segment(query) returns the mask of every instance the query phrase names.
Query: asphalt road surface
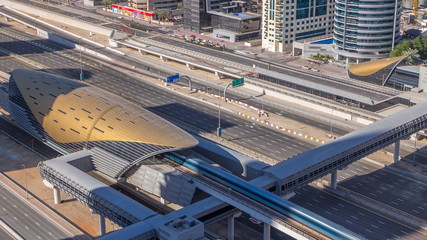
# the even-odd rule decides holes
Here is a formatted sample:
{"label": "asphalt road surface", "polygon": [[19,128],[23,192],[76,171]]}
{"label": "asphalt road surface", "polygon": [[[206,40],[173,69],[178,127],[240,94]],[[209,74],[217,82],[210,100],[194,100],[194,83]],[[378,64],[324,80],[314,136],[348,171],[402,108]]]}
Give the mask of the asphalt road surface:
{"label": "asphalt road surface", "polygon": [[[116,71],[97,64],[88,59],[83,59],[86,63],[84,67],[88,77],[87,81],[115,93],[134,101],[140,103],[156,113],[174,118],[174,119],[196,127],[202,131],[215,132],[217,125],[217,109],[197,103],[141,82]],[[262,127],[232,115],[222,113],[222,125],[224,129],[223,136],[238,143],[258,151],[279,159],[283,159],[307,150],[314,146],[270,129]],[[19,44],[13,41],[10,38],[5,40],[7,44],[2,44],[2,47],[21,54],[35,61],[40,62],[47,66],[55,72],[70,77],[76,78],[81,69],[75,53],[67,50],[63,52],[58,50],[49,51],[31,44],[27,42],[18,40]],[[411,231],[417,236],[417,232],[406,228],[401,230],[392,227],[394,231],[390,231],[398,236],[402,236],[403,232],[411,233]],[[376,225],[371,222],[371,228],[364,231],[375,231]],[[304,199],[310,199],[313,193],[310,192],[308,195],[304,195]],[[344,220],[332,218],[332,221],[339,222]],[[368,218],[363,223],[369,224]],[[330,201],[325,200],[325,204],[329,204]],[[358,231],[364,232],[363,228]],[[342,215],[346,215],[345,210]]]}
{"label": "asphalt road surface", "polygon": [[0,214],[2,219],[22,236],[26,239],[31,240],[39,240],[50,239],[54,240],[61,239],[74,239],[70,235],[65,232],[58,226],[47,219],[9,191],[4,186],[0,185]]}
{"label": "asphalt road surface", "polygon": [[425,201],[427,198],[427,185],[423,183],[395,173],[385,169],[380,169],[368,163],[362,161],[349,165],[348,169],[339,171],[339,185],[353,192],[389,206],[407,213],[411,215],[427,221],[427,202]]}
{"label": "asphalt road surface", "polygon": [[[392,95],[383,93],[379,90],[369,89],[363,86],[360,82],[344,80],[325,76],[316,76],[315,74],[306,72],[298,69],[293,69],[289,67],[270,65],[270,69],[273,71],[286,74],[293,77],[299,78],[303,77],[305,80],[309,80],[315,82],[320,83],[326,86],[333,86],[336,88],[352,92],[356,92],[361,95],[366,96],[377,101],[384,100],[390,97]],[[137,32],[144,37],[149,36],[154,40],[171,45],[188,49],[197,52],[213,56],[249,66],[256,65],[263,68],[267,68],[268,63],[264,63],[259,60],[254,60],[250,58],[240,56],[233,54],[228,54],[220,51],[214,50],[188,43],[183,42],[175,39],[161,36],[157,36],[151,37],[154,35],[141,32]],[[39,6],[43,8],[48,8],[53,11],[60,12],[65,15],[74,16],[86,20],[95,24],[104,24],[104,21],[98,20],[94,18],[86,16],[81,16],[77,14],[61,10],[61,9],[51,7],[30,1],[31,4]],[[114,29],[120,29],[119,24],[113,23],[108,26]]]}
{"label": "asphalt road surface", "polygon": [[400,223],[396,220],[392,220],[374,212],[365,209],[355,204],[331,195],[323,191],[308,186],[296,191],[296,196],[290,199],[293,202],[313,212],[334,222],[338,223],[342,226],[369,239],[396,239],[398,238],[415,240],[418,239],[426,239],[427,233],[424,229],[410,228],[410,227]]}
{"label": "asphalt road surface", "polygon": [[14,240],[14,238],[7,233],[5,229],[4,231],[1,227],[0,230],[0,239],[5,240]]}
{"label": "asphalt road surface", "polygon": [[[141,104],[150,110],[158,114],[172,118],[176,121],[190,125],[206,132],[215,133],[218,126],[218,109],[210,106],[195,102],[186,98],[160,89],[128,76],[122,73],[106,67],[88,59],[83,58],[86,81],[130,100]],[[228,139],[236,143],[247,147],[276,159],[283,160],[310,149],[314,147],[312,143],[305,142],[277,131],[258,125],[232,114],[222,112],[221,117],[221,126],[223,129],[223,137]],[[13,36],[1,35],[0,40],[3,48],[21,55],[36,62],[41,63],[49,69],[57,74],[76,79],[80,72],[80,67],[79,58],[74,51],[54,49],[49,44],[50,51],[42,48],[27,41],[23,41]],[[38,44],[44,44],[45,42],[41,40],[36,42]]]}

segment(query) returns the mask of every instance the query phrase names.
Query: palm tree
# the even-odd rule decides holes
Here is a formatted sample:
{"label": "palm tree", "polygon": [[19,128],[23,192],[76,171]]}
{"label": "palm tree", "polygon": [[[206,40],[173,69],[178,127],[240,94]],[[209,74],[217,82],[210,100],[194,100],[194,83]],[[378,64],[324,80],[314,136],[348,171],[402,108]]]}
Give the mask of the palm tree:
{"label": "palm tree", "polygon": [[402,55],[406,57],[406,63],[410,65],[415,65],[419,63],[420,61],[420,55],[418,50],[416,49],[412,49],[410,48],[405,51],[404,51]]}
{"label": "palm tree", "polygon": [[154,19],[157,20],[158,20],[159,11],[158,8],[154,8],[153,11],[154,15]]}

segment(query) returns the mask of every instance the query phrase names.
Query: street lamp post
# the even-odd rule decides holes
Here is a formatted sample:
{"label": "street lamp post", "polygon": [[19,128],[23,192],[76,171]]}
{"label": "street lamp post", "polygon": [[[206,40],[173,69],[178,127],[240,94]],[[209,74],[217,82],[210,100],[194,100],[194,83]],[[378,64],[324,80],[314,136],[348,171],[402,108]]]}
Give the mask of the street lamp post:
{"label": "street lamp post", "polygon": [[221,122],[221,104],[220,97],[218,97],[218,122],[217,133],[217,137],[220,137],[222,133]]}
{"label": "street lamp post", "polygon": [[25,164],[22,164],[22,166],[24,170],[25,187],[26,195],[26,199],[28,199],[28,191],[27,178],[27,174]]}
{"label": "street lamp post", "polygon": [[79,50],[80,60],[80,80],[83,81],[84,79],[84,74],[82,68],[83,67],[82,64],[82,52],[81,39],[79,39],[79,48],[80,52]]}

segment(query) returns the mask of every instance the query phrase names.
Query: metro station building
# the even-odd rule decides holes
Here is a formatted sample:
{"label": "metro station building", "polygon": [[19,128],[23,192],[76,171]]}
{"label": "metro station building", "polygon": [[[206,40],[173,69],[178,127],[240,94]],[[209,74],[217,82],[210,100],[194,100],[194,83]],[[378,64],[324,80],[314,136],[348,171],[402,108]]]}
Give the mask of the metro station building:
{"label": "metro station building", "polygon": [[18,69],[13,71],[10,78],[9,93],[11,114],[17,125],[24,129],[39,140],[44,142],[63,154],[73,153],[84,149],[94,151],[93,160],[94,165],[110,177],[119,178],[130,168],[143,160],[158,154],[190,148],[195,146],[199,143],[191,135],[149,111],[120,97],[84,83],[59,76],[27,69]]}

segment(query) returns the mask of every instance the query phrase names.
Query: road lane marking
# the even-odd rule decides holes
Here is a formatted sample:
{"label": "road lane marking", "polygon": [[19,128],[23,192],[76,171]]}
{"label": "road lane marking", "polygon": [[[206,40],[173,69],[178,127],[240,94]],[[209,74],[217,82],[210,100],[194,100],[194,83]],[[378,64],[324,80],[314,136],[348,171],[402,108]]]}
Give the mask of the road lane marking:
{"label": "road lane marking", "polygon": [[[373,214],[381,217],[399,225],[412,230],[421,234],[425,236],[427,236],[427,233],[421,231],[403,224],[393,219],[376,212],[368,209],[364,207],[351,202],[345,199],[338,196],[336,196],[324,190],[319,190],[321,191],[345,202],[359,208],[364,210]],[[359,214],[364,216],[364,215],[359,212]],[[338,205],[343,205],[339,203],[338,203]]]}

